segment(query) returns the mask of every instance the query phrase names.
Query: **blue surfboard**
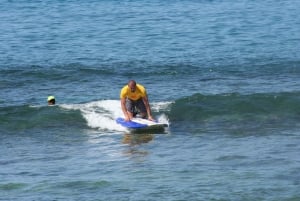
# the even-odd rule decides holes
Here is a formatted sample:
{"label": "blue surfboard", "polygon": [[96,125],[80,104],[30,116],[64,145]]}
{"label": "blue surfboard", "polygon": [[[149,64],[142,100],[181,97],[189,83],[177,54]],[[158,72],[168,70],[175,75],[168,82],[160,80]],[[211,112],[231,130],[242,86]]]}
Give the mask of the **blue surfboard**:
{"label": "blue surfboard", "polygon": [[150,129],[164,129],[162,128],[169,126],[166,124],[154,121],[151,121],[146,119],[138,118],[134,118],[130,121],[125,121],[124,118],[119,117],[119,118],[116,119],[116,122],[124,127],[128,128],[129,129],[139,130]]}
{"label": "blue surfboard", "polygon": [[116,119],[116,122],[124,127],[132,129],[136,129],[145,128],[147,127],[147,124],[138,123],[133,121],[125,121],[125,119],[120,117]]}

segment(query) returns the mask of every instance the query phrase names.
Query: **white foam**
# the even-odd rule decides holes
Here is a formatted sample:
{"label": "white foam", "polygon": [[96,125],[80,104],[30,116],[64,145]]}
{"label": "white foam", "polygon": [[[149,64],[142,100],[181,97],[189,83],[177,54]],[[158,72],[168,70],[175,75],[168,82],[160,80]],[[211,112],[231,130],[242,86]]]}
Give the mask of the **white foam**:
{"label": "white foam", "polygon": [[151,103],[151,107],[152,111],[159,112],[161,110],[168,110],[168,107],[174,102],[157,102],[155,103]]}
{"label": "white foam", "polygon": [[[70,110],[80,110],[87,123],[89,127],[103,130],[118,131],[126,131],[125,128],[116,123],[115,119],[124,116],[121,109],[120,100],[98,100],[100,101],[95,101],[87,103],[79,104],[63,104],[59,106],[63,108]],[[153,111],[158,112],[162,109],[165,110],[171,102],[161,102],[157,103],[152,103],[151,105]],[[156,119],[160,122],[167,124],[169,124],[169,120],[165,114],[162,114]]]}
{"label": "white foam", "polygon": [[159,116],[158,115],[157,121],[161,123],[167,124],[169,127],[170,122],[169,124],[169,120],[167,116],[168,115],[162,114]]}

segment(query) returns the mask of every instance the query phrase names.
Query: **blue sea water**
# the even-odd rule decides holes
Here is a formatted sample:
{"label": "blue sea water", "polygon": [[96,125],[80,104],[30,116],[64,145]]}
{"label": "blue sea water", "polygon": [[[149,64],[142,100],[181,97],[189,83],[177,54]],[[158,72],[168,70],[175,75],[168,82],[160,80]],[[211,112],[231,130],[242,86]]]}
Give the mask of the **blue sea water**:
{"label": "blue sea water", "polygon": [[[300,0],[272,0],[185,0],[181,1],[137,0],[122,1],[114,0],[50,0],[39,1],[27,0],[2,0],[0,6],[0,200],[173,200],[262,200],[295,201],[300,200],[300,89]],[[154,115],[158,120],[170,124],[165,132],[133,134],[114,122],[122,114],[119,99],[120,90],[130,79],[134,79],[146,87]],[[47,107],[48,95],[55,95],[57,106]]]}

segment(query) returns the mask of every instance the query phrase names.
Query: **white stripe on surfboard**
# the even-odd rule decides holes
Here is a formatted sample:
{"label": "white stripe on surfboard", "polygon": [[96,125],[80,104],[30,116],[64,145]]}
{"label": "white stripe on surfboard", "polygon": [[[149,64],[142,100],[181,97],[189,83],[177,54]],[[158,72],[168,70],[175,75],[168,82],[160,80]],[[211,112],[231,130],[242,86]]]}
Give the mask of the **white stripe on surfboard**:
{"label": "white stripe on surfboard", "polygon": [[131,121],[142,124],[145,124],[149,126],[156,125],[165,125],[165,124],[152,121],[145,119],[137,118],[133,118]]}

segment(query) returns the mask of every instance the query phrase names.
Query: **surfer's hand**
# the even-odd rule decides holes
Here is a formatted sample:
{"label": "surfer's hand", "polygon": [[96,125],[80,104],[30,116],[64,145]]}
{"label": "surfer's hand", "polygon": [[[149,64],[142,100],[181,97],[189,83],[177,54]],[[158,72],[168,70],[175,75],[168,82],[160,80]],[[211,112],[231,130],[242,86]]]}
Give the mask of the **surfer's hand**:
{"label": "surfer's hand", "polygon": [[155,121],[151,115],[150,117],[149,115],[148,120],[153,121]]}

